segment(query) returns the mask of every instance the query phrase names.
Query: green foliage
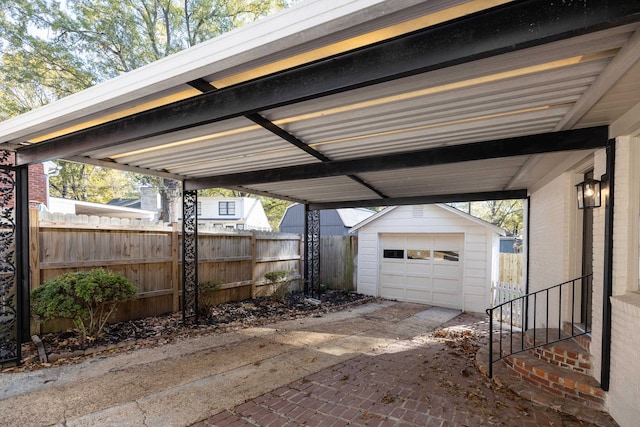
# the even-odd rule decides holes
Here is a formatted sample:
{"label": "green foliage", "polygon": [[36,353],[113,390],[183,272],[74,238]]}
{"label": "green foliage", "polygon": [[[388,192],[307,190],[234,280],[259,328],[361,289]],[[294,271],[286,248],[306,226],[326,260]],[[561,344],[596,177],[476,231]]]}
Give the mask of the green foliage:
{"label": "green foliage", "polygon": [[13,116],[145,65],[270,14],[298,0],[131,0],[78,0],[61,2],[56,0],[0,0],[0,46],[2,53],[0,72],[0,120]]}
{"label": "green foliage", "polygon": [[319,294],[323,294],[327,292],[328,290],[328,289],[327,285],[321,284],[320,283],[318,290]]}
{"label": "green foliage", "polygon": [[205,293],[212,292],[217,290],[221,288],[221,283],[217,281],[211,280],[210,281],[200,282],[198,285],[198,291],[201,293]]}
{"label": "green foliage", "polygon": [[281,281],[285,279],[290,271],[284,270],[275,270],[277,271],[272,271],[265,274],[265,279],[272,283],[276,283]]}
{"label": "green foliage", "polygon": [[456,203],[449,204],[454,207],[506,230],[516,236],[521,236],[523,229],[523,200],[490,200],[488,201]]}
{"label": "green foliage", "polygon": [[94,339],[100,336],[107,321],[115,311],[118,303],[135,299],[137,291],[134,285],[124,276],[101,269],[96,269],[89,271],[74,272],[64,274],[49,281],[31,293],[32,312],[44,320],[59,318],[66,318],[71,319],[82,334],[83,339]]}
{"label": "green foliage", "polygon": [[287,278],[289,271],[285,270],[276,270],[265,274],[265,279],[271,283],[275,286],[271,295],[272,300],[280,302],[284,302],[287,294],[288,294],[290,281]]}
{"label": "green foliage", "polygon": [[50,194],[55,197],[100,203],[106,203],[110,200],[120,197],[125,198],[139,198],[139,192],[131,173],[79,163],[57,160],[56,162],[61,168],[58,175],[50,178]]}

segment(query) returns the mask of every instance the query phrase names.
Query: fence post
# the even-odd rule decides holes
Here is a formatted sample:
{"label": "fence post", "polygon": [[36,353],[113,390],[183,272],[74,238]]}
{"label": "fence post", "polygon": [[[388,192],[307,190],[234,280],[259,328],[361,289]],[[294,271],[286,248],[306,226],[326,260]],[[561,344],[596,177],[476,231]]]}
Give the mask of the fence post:
{"label": "fence post", "polygon": [[31,288],[34,289],[40,285],[40,266],[39,233],[39,223],[38,210],[32,207],[29,212],[29,221],[30,233],[29,252],[31,279]]}
{"label": "fence post", "polygon": [[[29,211],[29,225],[30,229],[29,234],[29,266],[31,278],[30,281],[30,291],[40,286],[41,277],[40,270],[40,251],[39,220],[39,214],[37,208],[31,208]],[[30,322],[30,335],[40,335],[42,331],[42,322]]]}
{"label": "fence post", "polygon": [[251,298],[253,299],[257,297],[257,287],[256,283],[257,279],[256,275],[257,257],[257,245],[256,230],[252,230],[251,239],[250,249],[251,253]]}
{"label": "fence post", "polygon": [[179,263],[179,252],[178,248],[179,244],[179,232],[177,223],[172,223],[171,240],[172,254],[171,273],[171,277],[173,292],[173,297],[172,308],[173,312],[178,312],[180,309],[180,279],[179,270],[180,272]]}

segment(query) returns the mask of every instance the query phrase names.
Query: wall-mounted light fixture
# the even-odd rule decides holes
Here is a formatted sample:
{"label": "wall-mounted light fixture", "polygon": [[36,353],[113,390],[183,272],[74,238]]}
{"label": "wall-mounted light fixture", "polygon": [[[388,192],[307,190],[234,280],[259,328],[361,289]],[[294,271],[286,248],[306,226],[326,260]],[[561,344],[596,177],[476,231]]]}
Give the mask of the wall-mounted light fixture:
{"label": "wall-mounted light fixture", "polygon": [[580,209],[601,207],[601,182],[597,180],[593,179],[585,179],[584,181],[576,185],[577,190],[578,202],[578,208]]}

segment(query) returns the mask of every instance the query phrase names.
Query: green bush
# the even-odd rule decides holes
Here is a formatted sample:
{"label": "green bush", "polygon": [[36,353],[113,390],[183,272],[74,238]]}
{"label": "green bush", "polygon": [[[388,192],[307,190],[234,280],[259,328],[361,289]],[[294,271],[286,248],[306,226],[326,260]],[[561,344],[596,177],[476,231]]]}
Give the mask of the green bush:
{"label": "green bush", "polygon": [[280,302],[284,302],[289,291],[289,286],[290,280],[286,279],[290,271],[282,270],[277,270],[265,274],[265,279],[269,282],[273,284],[274,288],[271,297],[272,300]]}
{"label": "green bush", "polygon": [[93,340],[101,336],[104,326],[116,309],[118,303],[135,299],[137,291],[134,285],[125,276],[100,269],[95,270],[66,273],[49,281],[31,292],[31,303],[32,313],[44,320],[59,318],[67,318],[72,320],[81,333],[83,340],[89,339]]}

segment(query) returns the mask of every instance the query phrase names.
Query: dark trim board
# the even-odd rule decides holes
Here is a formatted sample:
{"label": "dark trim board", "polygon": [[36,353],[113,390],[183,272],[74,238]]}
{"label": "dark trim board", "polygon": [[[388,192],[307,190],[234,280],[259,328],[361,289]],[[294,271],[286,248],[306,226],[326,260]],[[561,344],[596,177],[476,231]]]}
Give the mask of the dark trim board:
{"label": "dark trim board", "polygon": [[547,0],[530,0],[510,3],[449,22],[321,60],[216,91],[210,91],[201,95],[19,149],[17,153],[17,164],[22,165],[75,155],[236,117],[248,115],[269,109],[377,84],[523,49],[635,22],[640,21],[640,0],[595,0],[575,2],[554,2]]}
{"label": "dark trim board", "polygon": [[527,198],[528,194],[527,190],[515,190],[488,192],[448,194],[397,198],[375,199],[339,202],[311,203],[307,206],[312,210],[334,209],[345,208],[368,207],[394,206],[407,205],[430,204],[442,203],[465,202],[492,200],[508,200],[523,199]]}
{"label": "dark trim board", "polygon": [[192,190],[221,187],[233,185],[240,186],[326,177],[351,175],[369,172],[456,163],[563,151],[592,149],[606,146],[608,138],[608,126],[597,127],[504,139],[485,142],[448,146],[404,153],[383,155],[346,160],[325,162],[216,176],[197,179],[187,179],[184,183],[186,190]]}

